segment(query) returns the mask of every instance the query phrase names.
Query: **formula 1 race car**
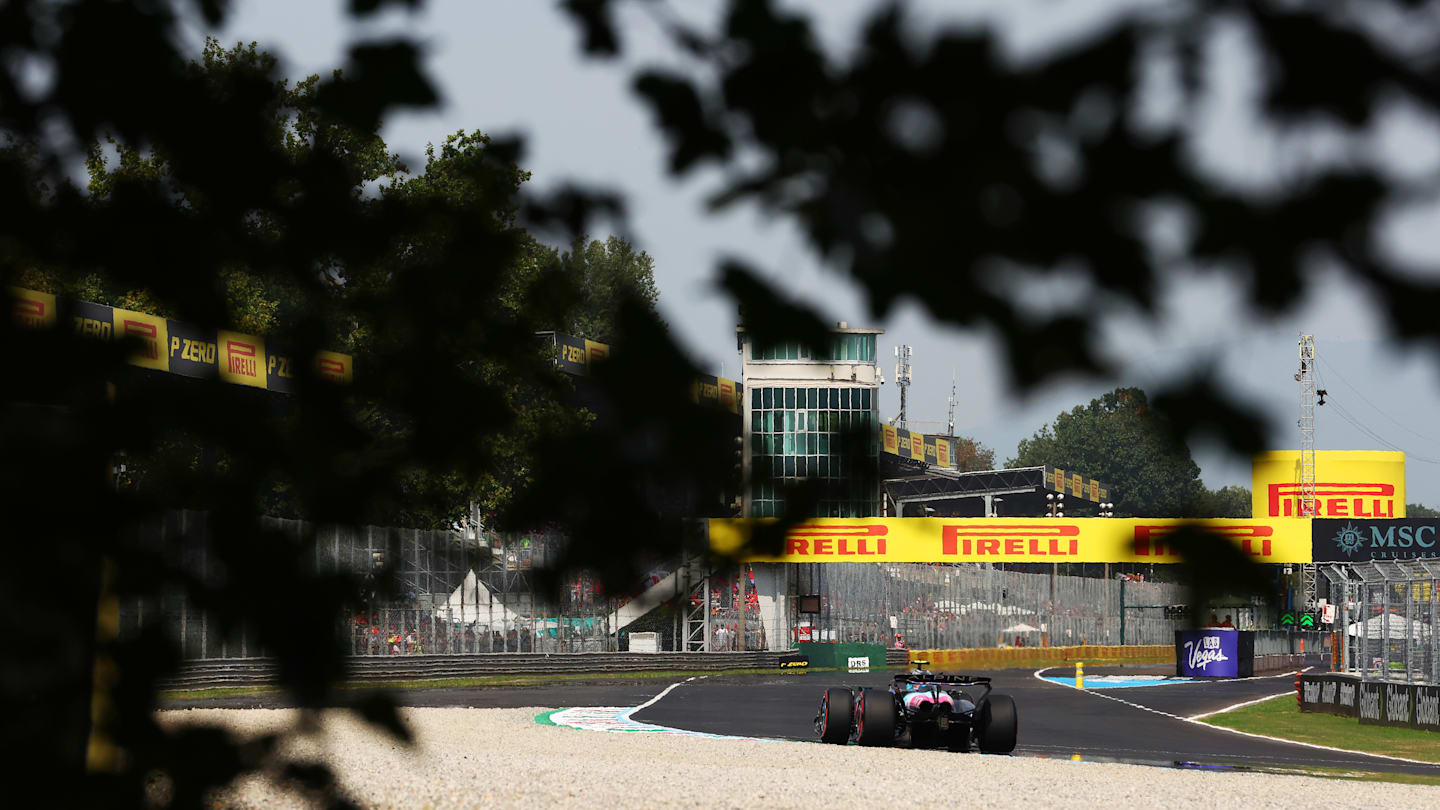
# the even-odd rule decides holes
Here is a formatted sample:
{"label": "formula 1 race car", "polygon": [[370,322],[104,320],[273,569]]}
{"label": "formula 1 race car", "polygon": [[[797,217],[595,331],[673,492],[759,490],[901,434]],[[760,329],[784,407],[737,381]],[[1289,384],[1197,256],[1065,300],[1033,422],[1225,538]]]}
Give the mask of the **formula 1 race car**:
{"label": "formula 1 race car", "polygon": [[[950,751],[967,752],[977,748],[984,753],[1010,753],[1016,745],[1017,715],[1015,704],[1009,696],[991,693],[990,678],[933,672],[920,668],[895,676],[888,690],[837,688],[827,689],[814,724],[822,742],[844,745],[853,739],[861,746],[888,746],[906,742],[916,748],[946,747]],[[929,663],[916,661],[917,668]]]}

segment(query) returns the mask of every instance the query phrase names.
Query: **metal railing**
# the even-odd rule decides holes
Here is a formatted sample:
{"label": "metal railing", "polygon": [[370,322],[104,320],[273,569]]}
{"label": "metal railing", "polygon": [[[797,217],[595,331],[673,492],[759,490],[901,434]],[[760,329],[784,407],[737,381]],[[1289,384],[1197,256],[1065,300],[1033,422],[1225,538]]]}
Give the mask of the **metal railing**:
{"label": "metal railing", "polygon": [[[565,538],[551,531],[512,533],[429,531],[372,527],[315,527],[300,521],[267,519],[264,527],[297,538],[313,533],[313,552],[306,557],[316,574],[348,573],[364,584],[365,598],[346,612],[336,630],[350,653],[357,656],[402,656],[439,654],[604,652],[617,650],[616,610],[628,600],[604,597],[593,579],[580,574],[569,579],[554,598],[538,593],[534,573],[554,557]],[[185,661],[263,657],[267,653],[246,626],[228,630],[179,591],[148,598],[122,600],[120,616],[122,638],[159,623],[179,648]],[[204,513],[177,511],[141,531],[143,541],[183,564],[188,573],[203,579],[224,570],[214,551]],[[377,584],[387,576],[397,586],[387,595]]]}
{"label": "metal railing", "polygon": [[1337,669],[1371,680],[1440,684],[1440,595],[1440,562],[1428,560],[1408,560],[1323,565],[1320,594],[1336,611],[1336,631],[1341,644]]}
{"label": "metal railing", "polygon": [[873,564],[793,566],[793,592],[815,592],[824,597],[810,634],[816,641],[868,642],[894,646],[897,633],[908,647],[941,649],[1003,646],[1171,644],[1180,622],[1166,618],[1160,607],[1185,603],[1184,589],[1179,585],[1014,572],[975,565]]}
{"label": "metal railing", "polygon": [[[783,600],[761,602],[750,567],[705,575],[681,598],[708,622],[710,650],[745,650],[784,649],[797,640],[864,642],[916,648],[1169,644],[1181,623],[1160,608],[1185,603],[1186,595],[1179,585],[1004,571],[981,565],[875,564],[785,565],[774,573],[784,584],[775,595],[822,594],[821,614],[802,616]],[[555,558],[566,539],[553,531],[509,534],[311,526],[297,521],[269,520],[266,527],[293,537],[312,537],[305,558],[318,574],[347,573],[360,580],[384,574],[399,585],[387,595],[377,588],[341,618],[336,631],[351,656],[402,657],[446,655],[596,653],[626,649],[620,609],[629,600],[604,596],[589,577],[575,574],[554,597],[538,593],[535,572]],[[264,657],[267,652],[246,627],[228,630],[179,592],[121,603],[121,632],[128,635],[159,623],[189,661]],[[198,577],[209,577],[218,566],[203,513],[175,512],[144,533]],[[659,620],[651,623],[674,649],[683,633]],[[637,592],[665,577],[663,568],[635,587]]]}

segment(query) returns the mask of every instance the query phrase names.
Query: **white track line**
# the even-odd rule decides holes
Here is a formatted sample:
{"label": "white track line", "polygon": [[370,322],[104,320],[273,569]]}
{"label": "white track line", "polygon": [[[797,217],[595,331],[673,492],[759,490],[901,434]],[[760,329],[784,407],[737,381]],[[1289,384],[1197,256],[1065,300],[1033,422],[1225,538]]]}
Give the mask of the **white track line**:
{"label": "white track line", "polygon": [[[1262,676],[1249,676],[1242,678],[1227,678],[1223,680],[1184,680],[1177,678],[1167,682],[1140,686],[1112,687],[1115,688],[1136,689],[1151,688],[1184,684],[1194,684],[1205,685],[1213,683],[1227,683],[1241,681],[1292,677],[1297,673],[1293,671],[1276,675]],[[1036,672],[1042,672],[1052,669],[1071,669],[1064,665],[1056,665],[1042,668]],[[1095,679],[1102,679],[1109,676],[1096,674]],[[1145,677],[1143,676],[1122,676],[1126,677]],[[1306,667],[1303,671],[1307,670],[1311,667]]]}
{"label": "white track line", "polygon": [[1255,699],[1234,704],[1214,711],[1201,713],[1187,717],[1186,720],[1200,720],[1204,718],[1213,716],[1282,697],[1291,697],[1295,696],[1296,692],[1292,689],[1287,691]]}
{"label": "white track line", "polygon": [[[1099,698],[1110,700],[1144,711],[1170,718],[1178,721],[1228,733],[1314,749],[1419,765],[1434,767],[1440,767],[1440,763],[1341,748],[1264,735],[1211,724],[1203,721],[1173,714],[1105,694],[1103,690],[1086,690],[1078,690]],[[1058,687],[1076,689],[1073,685],[1047,680],[1039,674],[1055,667],[1044,667],[1033,672],[1032,676],[1043,683],[1054,685]],[[1293,690],[1287,694],[1295,694]]]}
{"label": "white track line", "polygon": [[707,676],[693,676],[683,681],[674,683],[668,686],[658,694],[647,701],[637,706],[630,708],[619,717],[625,720],[630,720],[632,715],[657,703],[675,689],[681,685]]}

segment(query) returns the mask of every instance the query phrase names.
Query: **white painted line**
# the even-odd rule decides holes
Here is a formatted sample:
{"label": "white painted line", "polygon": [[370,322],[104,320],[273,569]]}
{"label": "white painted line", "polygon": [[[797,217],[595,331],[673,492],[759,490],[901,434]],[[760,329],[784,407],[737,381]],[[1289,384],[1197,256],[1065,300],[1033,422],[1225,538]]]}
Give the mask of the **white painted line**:
{"label": "white painted line", "polygon": [[[1199,684],[1204,685],[1228,683],[1242,681],[1282,678],[1291,678],[1300,672],[1308,671],[1311,667],[1306,667],[1300,670],[1265,676],[1249,676],[1242,678],[1205,679],[1197,678],[1191,679],[1177,677],[1165,683],[1143,686],[1125,687],[1130,689],[1147,688],[1154,686],[1168,686],[1178,684]],[[1051,670],[1072,670],[1071,666],[1055,665],[1042,668],[1031,674],[1044,680],[1045,678],[1039,674]],[[1094,675],[1087,677],[1087,681],[1094,679],[1111,678],[1143,678],[1147,676],[1128,676]],[[1061,685],[1071,686],[1072,684],[1057,682]],[[1070,678],[1073,683],[1073,674]],[[1158,678],[1166,676],[1154,676]]]}
{"label": "white painted line", "polygon": [[[1322,745],[1266,735],[1210,724],[1203,721],[1180,716],[1149,707],[1106,694],[1102,691],[1078,690],[1099,698],[1110,700],[1144,711],[1210,729],[1233,734],[1325,751],[1350,754],[1378,759],[1422,765],[1440,768],[1440,763]],[[1074,686],[1044,679],[1040,674],[1055,667],[1044,667],[1031,674],[1040,682],[1064,688],[1077,689]],[[1287,694],[1294,694],[1293,690]]]}
{"label": "white painted line", "polygon": [[1200,720],[1204,718],[1228,712],[1282,697],[1294,697],[1297,693],[1293,689],[1287,691],[1251,700],[1238,703],[1213,711],[1189,716],[1187,720]]}
{"label": "white painted line", "polygon": [[655,696],[640,705],[630,708],[621,715],[621,719],[629,721],[634,713],[647,708],[657,703],[675,689],[681,685],[707,676],[692,676],[683,681],[671,684]]}

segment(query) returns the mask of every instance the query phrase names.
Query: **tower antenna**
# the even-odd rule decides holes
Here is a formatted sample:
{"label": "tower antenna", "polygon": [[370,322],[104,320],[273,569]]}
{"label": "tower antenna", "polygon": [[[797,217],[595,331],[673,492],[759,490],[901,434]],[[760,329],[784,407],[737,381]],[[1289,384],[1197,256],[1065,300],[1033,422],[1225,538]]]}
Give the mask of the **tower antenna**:
{"label": "tower antenna", "polygon": [[[1299,470],[1300,500],[1299,517],[1313,519],[1316,515],[1316,473],[1315,450],[1315,373],[1316,352],[1313,335],[1301,334],[1298,341],[1299,369],[1295,376],[1296,381],[1300,383],[1300,410],[1298,424],[1300,432],[1300,449]],[[1303,596],[1307,609],[1313,608],[1317,599],[1316,566],[1311,562],[1301,566]]]}
{"label": "tower antenna", "polygon": [[895,420],[899,427],[908,429],[907,420],[907,396],[908,388],[911,382],[911,364],[912,348],[908,345],[900,345],[895,347],[896,367],[896,383],[899,388],[900,398],[899,412]]}
{"label": "tower antenna", "polygon": [[957,392],[956,373],[954,368],[952,368],[952,390],[950,394],[947,422],[947,437],[955,438],[955,411],[957,400]]}

